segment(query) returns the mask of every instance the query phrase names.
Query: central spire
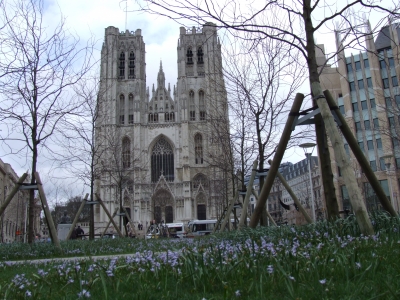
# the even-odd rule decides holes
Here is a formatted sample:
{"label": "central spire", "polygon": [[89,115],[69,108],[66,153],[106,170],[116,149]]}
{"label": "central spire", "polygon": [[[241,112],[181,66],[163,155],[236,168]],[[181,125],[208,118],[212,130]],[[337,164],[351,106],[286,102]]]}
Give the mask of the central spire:
{"label": "central spire", "polygon": [[160,59],[160,68],[158,73],[157,84],[158,82],[157,87],[158,88],[164,88],[165,86],[165,75],[163,71],[162,65],[162,61]]}

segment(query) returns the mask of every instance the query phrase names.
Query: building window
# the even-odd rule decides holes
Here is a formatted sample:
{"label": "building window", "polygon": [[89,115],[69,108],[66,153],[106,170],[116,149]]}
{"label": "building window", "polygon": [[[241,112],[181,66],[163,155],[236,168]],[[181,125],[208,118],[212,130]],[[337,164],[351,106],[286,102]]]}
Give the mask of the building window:
{"label": "building window", "polygon": [[195,119],[195,107],[194,92],[191,90],[189,93],[189,100],[190,114],[189,112],[190,116],[188,117],[190,117],[190,121],[195,121],[196,117]]}
{"label": "building window", "polygon": [[381,69],[386,69],[386,64],[385,60],[381,60],[380,62],[379,60],[380,68]]}
{"label": "building window", "polygon": [[388,118],[389,124],[390,127],[394,127],[395,126],[395,122],[394,117],[390,117]]}
{"label": "building window", "polygon": [[171,145],[167,141],[164,137],[161,137],[154,146],[152,151],[151,158],[151,174],[152,182],[157,182],[162,174],[167,181],[174,181],[174,157]]}
{"label": "building window", "polygon": [[340,105],[339,108],[339,109],[343,116],[345,114],[345,110],[344,105]]}
{"label": "building window", "polygon": [[380,160],[380,170],[382,171],[386,170],[385,162],[384,158],[381,157]]}
{"label": "building window", "polygon": [[119,77],[120,79],[124,79],[125,77],[125,53],[123,52],[120,53],[119,62]]}
{"label": "building window", "polygon": [[373,172],[377,171],[376,161],[374,160],[369,162],[371,163],[370,164],[372,171],[375,171]]}
{"label": "building window", "polygon": [[356,71],[361,70],[361,62],[360,61],[356,61],[355,63],[355,67]]}
{"label": "building window", "polygon": [[347,71],[349,73],[353,72],[352,65],[353,64],[349,63],[346,65]]}
{"label": "building window", "polygon": [[400,106],[400,95],[395,95],[394,99],[395,97],[395,102],[399,108]]}
{"label": "building window", "polygon": [[128,120],[128,124],[132,124],[134,123],[133,120],[133,111],[134,109],[133,94],[129,94],[129,107]]}
{"label": "building window", "polygon": [[353,111],[354,112],[358,112],[359,111],[358,107],[358,103],[356,102],[357,103],[352,103]]}
{"label": "building window", "polygon": [[197,61],[199,64],[203,64],[204,60],[203,62],[203,52],[202,47],[199,47],[197,51]]}
{"label": "building window", "polygon": [[382,80],[383,82],[383,88],[385,89],[389,88],[389,80],[390,79],[386,78]]}
{"label": "building window", "polygon": [[389,65],[390,67],[394,67],[394,58],[388,58]]}
{"label": "building window", "polygon": [[361,101],[361,104],[362,110],[367,110],[368,109],[367,102],[368,101],[365,100]]}
{"label": "building window", "polygon": [[367,146],[368,150],[374,150],[373,141],[371,140],[367,140]]}
{"label": "building window", "polygon": [[362,151],[363,152],[365,152],[364,145],[364,143],[362,142],[358,142],[358,144],[360,148]]}
{"label": "building window", "polygon": [[204,92],[205,91],[201,90],[199,92],[199,105],[200,117],[200,121],[204,121],[206,119],[205,104],[205,97]]}
{"label": "building window", "polygon": [[192,49],[190,46],[187,50],[187,64],[193,64],[193,56]]}
{"label": "building window", "polygon": [[382,149],[382,142],[380,138],[378,138],[376,139],[377,149]]}
{"label": "building window", "polygon": [[355,90],[355,82],[350,82],[349,84],[350,92],[354,92]]}
{"label": "building window", "polygon": [[397,76],[393,76],[392,79],[392,85],[393,87],[397,87],[398,85],[398,81]]}
{"label": "building window", "polygon": [[129,77],[127,78],[131,79],[134,79],[135,77],[135,56],[134,52],[130,52],[129,59]]}
{"label": "building window", "polygon": [[361,130],[361,123],[359,122],[355,122],[355,128],[356,132],[362,131]]}
{"label": "building window", "polygon": [[131,155],[130,154],[130,139],[126,137],[122,140],[122,165],[124,169],[129,168],[130,168]]}
{"label": "building window", "polygon": [[364,123],[365,130],[370,130],[371,129],[370,120],[365,120]]}
{"label": "building window", "polygon": [[390,97],[385,97],[385,101],[386,105],[387,108],[392,107],[392,102]]}
{"label": "building window", "polygon": [[371,109],[376,107],[376,103],[374,98],[372,98],[371,100],[370,98],[370,103]]}
{"label": "building window", "polygon": [[373,87],[372,83],[372,79],[371,78],[367,78],[367,86],[371,88]]}
{"label": "building window", "polygon": [[120,96],[120,116],[119,121],[120,119],[120,124],[124,124],[125,107],[125,97],[122,93]]}
{"label": "building window", "polygon": [[364,83],[362,79],[360,80],[358,80],[358,88],[360,89],[364,89]]}
{"label": "building window", "polygon": [[365,70],[367,68],[369,68],[369,63],[368,59],[364,59],[364,66]]}
{"label": "building window", "polygon": [[375,118],[373,119],[374,129],[379,129],[379,122],[378,118]]}
{"label": "building window", "polygon": [[202,138],[201,134],[196,134],[195,137],[195,163],[198,164],[203,164],[203,151]]}

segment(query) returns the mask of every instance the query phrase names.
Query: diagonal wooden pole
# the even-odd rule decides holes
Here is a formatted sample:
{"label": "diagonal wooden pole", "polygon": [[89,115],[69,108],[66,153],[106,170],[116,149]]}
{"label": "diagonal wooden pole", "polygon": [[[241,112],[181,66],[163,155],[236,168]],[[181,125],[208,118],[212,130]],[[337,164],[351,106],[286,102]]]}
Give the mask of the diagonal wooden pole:
{"label": "diagonal wooden pole", "polygon": [[354,171],[351,167],[348,157],[345,151],[342,137],[340,135],[329,106],[323,93],[319,82],[313,82],[311,85],[312,93],[315,98],[325,125],[326,130],[332,145],[336,161],[342,172],[342,176],[346,185],[349,195],[350,201],[362,234],[367,235],[374,235],[374,230],[372,224],[369,218],[368,213],[355,177]]}
{"label": "diagonal wooden pole", "polygon": [[256,159],[253,163],[253,166],[251,175],[247,186],[246,193],[243,205],[242,212],[239,223],[239,229],[245,226],[245,221],[247,218],[247,208],[249,203],[251,192],[253,188],[253,184],[256,174],[257,169],[256,171],[258,161]]}
{"label": "diagonal wooden pole", "polygon": [[[110,219],[107,224],[101,236],[101,239],[106,233],[106,232],[108,229],[111,223],[111,219]],[[112,220],[115,217],[118,211],[118,207],[116,207],[112,216]]]}
{"label": "diagonal wooden pole", "polygon": [[111,221],[120,237],[123,237],[123,235],[121,231],[115,222],[113,218],[110,214],[108,210],[104,204],[100,197],[97,193],[95,193],[96,199],[100,204]]}
{"label": "diagonal wooden pole", "polygon": [[87,193],[80,206],[77,213],[76,214],[70,229],[67,235],[66,240],[69,240],[71,236],[73,231],[75,230],[75,226],[78,221],[80,215],[86,203],[87,199],[89,195],[88,193]]}
{"label": "diagonal wooden pole", "polygon": [[5,201],[1,206],[0,209],[0,216],[2,215],[14,196],[18,191],[20,187],[24,182],[28,175],[27,173],[24,173],[19,179],[17,183],[10,192],[7,197]]}
{"label": "diagonal wooden pole", "polygon": [[257,225],[263,212],[263,209],[266,204],[270,191],[273,185],[274,181],[285,151],[293,129],[293,125],[298,116],[304,98],[303,94],[298,93],[295,98],[287,120],[286,124],[282,133],[280,141],[277,148],[273,162],[267,175],[267,177],[260,193],[259,198],[250,222],[250,227],[254,229]]}
{"label": "diagonal wooden pole", "polygon": [[[311,218],[305,210],[301,203],[296,196],[291,188],[288,184],[285,179],[280,173],[278,170],[277,175],[277,176],[285,188],[286,189],[296,205],[298,206],[300,211],[304,216],[306,220],[309,224],[313,223],[313,222]],[[272,164],[272,162],[273,161],[269,160],[269,164]]]}
{"label": "diagonal wooden pole", "polygon": [[49,231],[52,241],[56,247],[62,250],[61,247],[58,237],[56,229],[51,215],[45,195],[43,188],[43,186],[38,172],[34,173],[37,185],[38,186],[39,196],[41,200],[42,205],[49,228]]}
{"label": "diagonal wooden pole", "polygon": [[364,154],[360,148],[358,142],[355,138],[350,129],[345,119],[341,113],[335,101],[329,91],[325,90],[324,94],[329,105],[331,109],[335,112],[337,117],[341,124],[339,127],[350,147],[362,169],[364,173],[379,199],[383,207],[389,212],[391,216],[396,217],[397,214],[391,203],[387,197],[384,191]]}

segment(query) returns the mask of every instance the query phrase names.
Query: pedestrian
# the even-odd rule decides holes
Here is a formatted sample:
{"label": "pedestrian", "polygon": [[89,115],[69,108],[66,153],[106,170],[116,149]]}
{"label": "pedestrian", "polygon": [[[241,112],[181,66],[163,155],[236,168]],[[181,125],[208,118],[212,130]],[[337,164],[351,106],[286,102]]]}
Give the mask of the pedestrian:
{"label": "pedestrian", "polygon": [[78,227],[76,230],[76,236],[81,239],[82,239],[82,235],[84,235],[84,233],[83,229],[79,226]]}

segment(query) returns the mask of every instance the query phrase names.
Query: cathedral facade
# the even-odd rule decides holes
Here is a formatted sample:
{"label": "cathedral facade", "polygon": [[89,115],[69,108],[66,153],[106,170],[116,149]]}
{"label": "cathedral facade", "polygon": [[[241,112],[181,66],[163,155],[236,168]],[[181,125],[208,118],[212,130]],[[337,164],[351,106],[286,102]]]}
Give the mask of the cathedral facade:
{"label": "cathedral facade", "polygon": [[[96,168],[95,192],[99,195],[117,222],[120,214],[128,213],[134,223],[145,224],[151,220],[173,222],[217,218],[230,196],[228,181],[232,167],[232,159],[229,143],[229,128],[227,98],[222,72],[221,47],[214,24],[208,23],[201,28],[180,28],[177,50],[177,60],[178,76],[176,86],[166,86],[164,70],[161,61],[157,79],[157,84],[150,89],[146,86],[146,67],[145,46],[141,30],[120,32],[115,26],[106,28],[102,51],[100,85],[98,100],[98,115],[95,122]],[[101,231],[108,222],[108,218],[104,210],[96,203],[95,208],[95,223],[96,231]]]}

